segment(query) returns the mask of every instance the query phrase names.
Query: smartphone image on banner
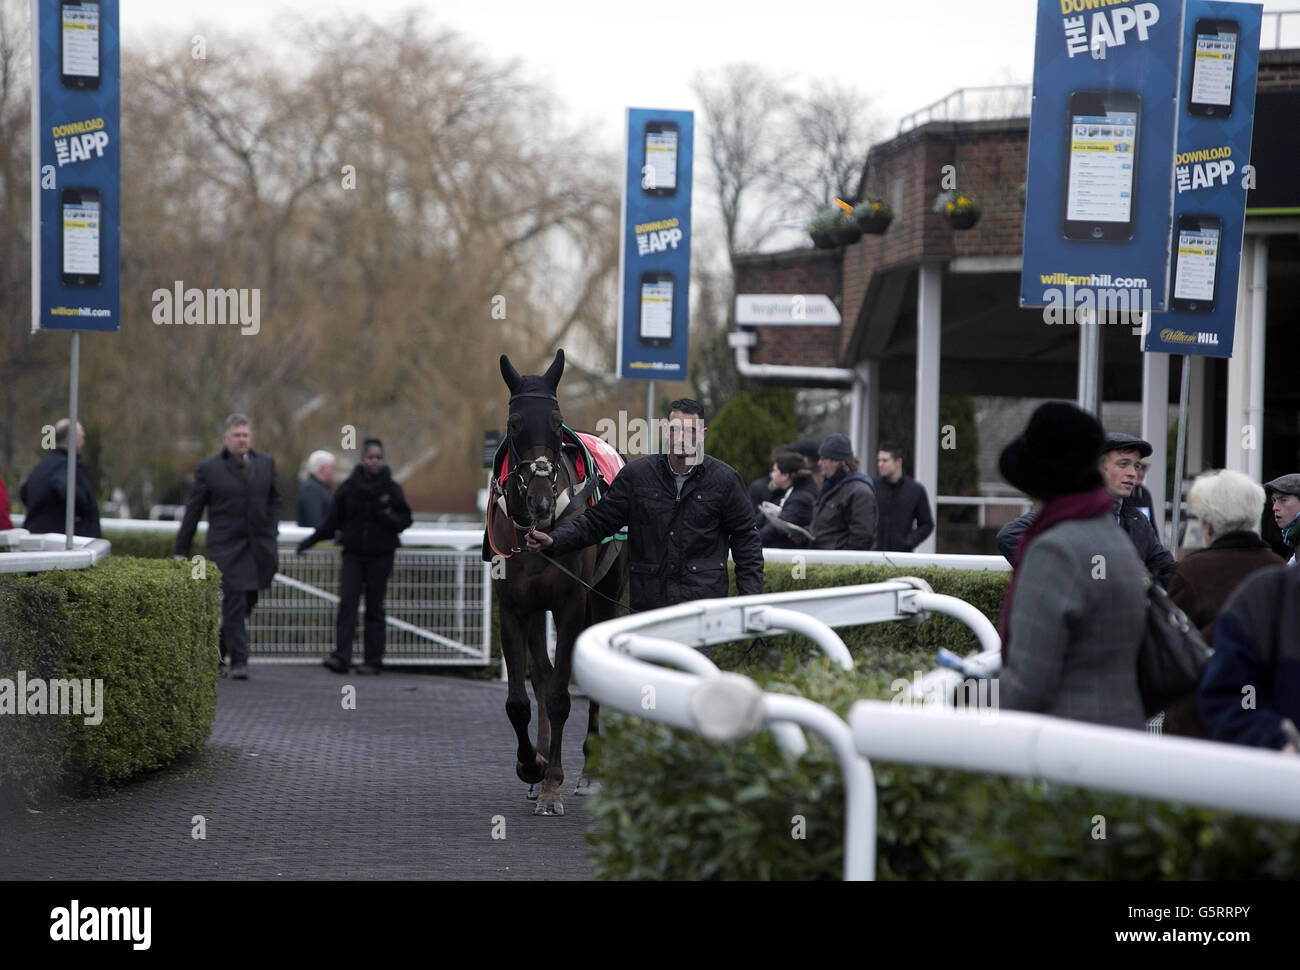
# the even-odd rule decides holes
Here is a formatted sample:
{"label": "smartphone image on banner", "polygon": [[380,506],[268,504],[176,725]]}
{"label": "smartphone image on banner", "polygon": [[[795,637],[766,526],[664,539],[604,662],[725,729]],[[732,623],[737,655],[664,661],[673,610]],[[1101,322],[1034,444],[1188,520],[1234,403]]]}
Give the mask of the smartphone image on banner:
{"label": "smartphone image on banner", "polygon": [[101,43],[100,16],[101,10],[99,0],[60,0],[61,36],[61,83],[68,88],[93,89],[100,87],[100,65]]}
{"label": "smartphone image on banner", "polygon": [[1222,220],[1216,216],[1192,215],[1179,215],[1176,225],[1176,250],[1171,288],[1170,309],[1176,312],[1214,313],[1222,226]]}
{"label": "smartphone image on banner", "polygon": [[1114,241],[1132,239],[1134,229],[1134,198],[1140,122],[1140,96],[1132,92],[1075,92],[1070,96],[1066,136],[1068,168],[1064,197],[1063,235],[1070,240]]}
{"label": "smartphone image on banner", "polygon": [[100,193],[97,189],[66,189],[61,192],[62,242],[62,260],[61,279],[66,286],[97,286],[101,281],[101,238],[102,204]]}
{"label": "smartphone image on banner", "polygon": [[1240,28],[1236,21],[1203,18],[1197,20],[1195,26],[1195,40],[1188,110],[1192,116],[1225,118],[1231,115],[1234,93],[1236,58]]}
{"label": "smartphone image on banner", "polygon": [[643,345],[655,347],[665,347],[671,344],[673,336],[673,318],[675,282],[672,273],[648,271],[641,274],[640,291],[639,338]]}
{"label": "smartphone image on banner", "polygon": [[670,196],[676,193],[678,178],[678,156],[679,128],[675,122],[647,122],[645,127],[642,175],[642,186],[645,193],[654,196]]}

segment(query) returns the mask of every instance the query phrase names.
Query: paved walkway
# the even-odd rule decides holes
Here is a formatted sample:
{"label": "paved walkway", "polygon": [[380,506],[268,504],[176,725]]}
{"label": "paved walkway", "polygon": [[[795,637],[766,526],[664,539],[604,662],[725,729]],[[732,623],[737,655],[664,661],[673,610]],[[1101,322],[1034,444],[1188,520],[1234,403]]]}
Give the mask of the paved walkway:
{"label": "paved walkway", "polygon": [[[586,698],[575,697],[565,738],[565,817],[534,818],[524,785],[514,777],[514,735],[505,714],[504,684],[390,669],[378,678],[337,675],[321,667],[252,665],[249,681],[220,680],[217,712],[210,740],[198,755],[102,797],[46,804],[42,813],[0,816],[0,879],[347,879],[590,879],[584,836],[590,821],[583,799],[571,794],[580,769],[587,710]],[[344,710],[341,701],[343,684],[356,685],[356,710]],[[196,814],[206,819],[206,840],[191,837]],[[492,838],[495,816],[504,816],[505,838]]]}

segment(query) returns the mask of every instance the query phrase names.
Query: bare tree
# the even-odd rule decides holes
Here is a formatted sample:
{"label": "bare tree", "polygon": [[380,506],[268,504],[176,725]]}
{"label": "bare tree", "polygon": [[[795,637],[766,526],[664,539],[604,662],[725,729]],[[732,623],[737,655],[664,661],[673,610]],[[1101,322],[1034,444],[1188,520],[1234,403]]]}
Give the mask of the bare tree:
{"label": "bare tree", "polygon": [[781,165],[783,196],[797,211],[808,212],[827,205],[833,198],[847,199],[856,194],[863,164],[869,148],[879,131],[879,125],[871,119],[869,100],[859,92],[838,82],[826,84],[817,81],[807,95],[792,99],[785,153]]}
{"label": "bare tree", "polygon": [[759,214],[761,200],[781,183],[780,167],[785,152],[779,132],[789,97],[782,84],[756,65],[744,63],[725,66],[711,76],[699,74],[692,83],[692,89],[701,102],[708,135],[709,171],[721,214],[729,259],[743,251],[756,249],[779,228],[774,221]]}
{"label": "bare tree", "polygon": [[[575,137],[548,119],[551,96],[518,80],[513,69],[476,57],[456,35],[432,30],[415,14],[387,23],[329,18],[311,27],[313,44],[291,65],[248,37],[208,37],[207,58],[196,60],[185,42],[125,62],[123,217],[123,326],[89,361],[84,389],[87,411],[110,408],[123,419],[106,432],[104,468],[115,483],[166,488],[214,446],[219,420],[231,410],[245,410],[257,424],[257,446],[275,454],[286,477],[317,446],[340,452],[346,427],[383,436],[416,506],[465,504],[479,484],[478,434],[503,420],[497,355],[504,350],[525,363],[551,356],[558,341],[590,344],[614,357],[610,329],[618,239],[616,160],[578,153]],[[261,300],[260,332],[152,322],[153,293],[183,287],[257,289]],[[132,387],[130,401],[113,395],[124,381]]]}

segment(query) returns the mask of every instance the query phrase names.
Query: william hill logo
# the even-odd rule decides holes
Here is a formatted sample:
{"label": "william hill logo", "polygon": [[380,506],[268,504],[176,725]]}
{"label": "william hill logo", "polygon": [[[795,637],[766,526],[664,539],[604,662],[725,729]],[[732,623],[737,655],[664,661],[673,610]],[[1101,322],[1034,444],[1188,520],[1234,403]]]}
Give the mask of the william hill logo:
{"label": "william hill logo", "polygon": [[1189,333],[1175,328],[1164,328],[1160,334],[1161,340],[1167,343],[1186,344],[1193,344],[1215,346],[1219,345],[1219,334],[1215,332],[1203,332]]}

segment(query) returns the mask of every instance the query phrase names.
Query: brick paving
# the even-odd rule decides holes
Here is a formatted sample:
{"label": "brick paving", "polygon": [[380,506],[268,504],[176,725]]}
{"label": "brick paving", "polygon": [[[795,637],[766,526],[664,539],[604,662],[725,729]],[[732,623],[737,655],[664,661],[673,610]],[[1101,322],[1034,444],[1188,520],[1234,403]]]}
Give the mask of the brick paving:
{"label": "brick paving", "polygon": [[[574,697],[565,743],[565,817],[534,817],[524,784],[514,778],[514,735],[505,714],[505,684],[389,669],[381,677],[340,676],[321,667],[253,665],[249,681],[220,680],[217,714],[209,741],[199,754],[101,797],[63,800],[42,806],[42,813],[0,816],[0,879],[362,880],[379,879],[455,879],[460,880],[591,879],[584,837],[592,818],[572,791],[582,764],[581,748],[587,715],[586,698]],[[344,710],[341,701],[343,684],[356,686],[356,710]],[[206,819],[206,840],[192,838],[194,815]],[[505,839],[493,839],[494,816],[505,817]]]}

